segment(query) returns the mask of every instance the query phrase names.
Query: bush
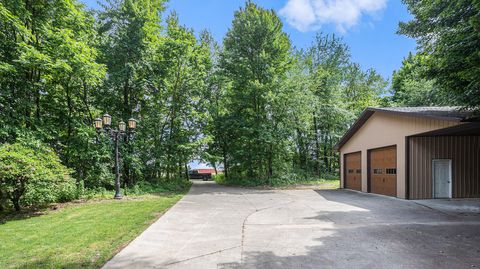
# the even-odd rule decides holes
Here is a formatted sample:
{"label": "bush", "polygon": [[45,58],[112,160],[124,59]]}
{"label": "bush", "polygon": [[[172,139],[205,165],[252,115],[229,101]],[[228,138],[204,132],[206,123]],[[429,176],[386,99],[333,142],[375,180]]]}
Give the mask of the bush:
{"label": "bush", "polygon": [[2,207],[9,207],[8,200],[18,212],[22,206],[37,206],[55,202],[65,202],[76,198],[77,190],[75,182],[70,176],[70,170],[63,166],[54,151],[37,141],[29,140],[31,141],[24,141],[13,144],[5,144],[0,147],[0,193]]}
{"label": "bush", "polygon": [[225,174],[215,174],[217,175],[213,175],[213,179],[216,183],[221,184],[226,184],[226,181]]}

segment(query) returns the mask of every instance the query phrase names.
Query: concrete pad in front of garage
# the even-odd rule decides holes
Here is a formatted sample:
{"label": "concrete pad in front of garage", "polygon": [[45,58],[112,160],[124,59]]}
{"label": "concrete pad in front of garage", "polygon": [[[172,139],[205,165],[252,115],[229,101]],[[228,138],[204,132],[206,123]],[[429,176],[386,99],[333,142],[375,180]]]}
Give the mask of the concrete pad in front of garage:
{"label": "concrete pad in front of garage", "polygon": [[463,214],[467,214],[472,213],[480,214],[480,199],[432,199],[430,200],[417,200],[416,202],[421,205],[429,207],[435,210],[441,211],[445,213]]}
{"label": "concrete pad in front of garage", "polygon": [[223,187],[210,182],[196,182],[189,194],[110,261],[106,264],[104,268],[471,268],[480,267],[480,214],[474,213],[451,212],[447,213],[415,202],[343,190],[327,191],[301,190],[288,190],[268,191]]}

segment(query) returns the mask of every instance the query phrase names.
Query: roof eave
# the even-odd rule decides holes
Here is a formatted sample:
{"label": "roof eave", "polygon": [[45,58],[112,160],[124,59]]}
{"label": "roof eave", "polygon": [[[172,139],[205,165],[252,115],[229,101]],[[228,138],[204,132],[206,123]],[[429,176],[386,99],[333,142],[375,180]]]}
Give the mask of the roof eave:
{"label": "roof eave", "polygon": [[447,121],[458,122],[463,121],[466,119],[459,117],[451,117],[441,116],[431,115],[416,113],[401,111],[391,111],[378,108],[367,108],[367,110],[372,110],[370,111],[378,112],[395,115],[401,115],[409,117],[416,117],[434,119],[438,120]]}
{"label": "roof eave", "polygon": [[469,120],[465,118],[453,117],[437,116],[433,115],[417,114],[408,112],[400,111],[392,111],[379,108],[373,108],[369,107],[364,110],[360,116],[340,140],[334,147],[335,150],[339,151],[348,141],[363,125],[375,112],[379,112],[394,115],[400,115],[410,117],[416,117],[433,119],[445,121],[460,122],[464,122]]}

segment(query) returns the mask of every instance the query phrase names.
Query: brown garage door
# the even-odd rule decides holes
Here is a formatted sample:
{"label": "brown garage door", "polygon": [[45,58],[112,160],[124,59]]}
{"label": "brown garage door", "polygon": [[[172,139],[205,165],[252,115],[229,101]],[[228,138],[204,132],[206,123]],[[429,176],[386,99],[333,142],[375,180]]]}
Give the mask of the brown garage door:
{"label": "brown garage door", "polygon": [[345,188],[362,191],[361,190],[361,153],[360,152],[356,153],[347,154],[346,153],[344,163],[345,161]]}
{"label": "brown garage door", "polygon": [[380,194],[391,196],[396,196],[397,193],[396,188],[397,173],[396,146],[392,146],[394,147],[390,147],[372,150],[369,153],[370,164],[369,171],[370,179],[369,184],[370,184],[369,188],[370,192]]}

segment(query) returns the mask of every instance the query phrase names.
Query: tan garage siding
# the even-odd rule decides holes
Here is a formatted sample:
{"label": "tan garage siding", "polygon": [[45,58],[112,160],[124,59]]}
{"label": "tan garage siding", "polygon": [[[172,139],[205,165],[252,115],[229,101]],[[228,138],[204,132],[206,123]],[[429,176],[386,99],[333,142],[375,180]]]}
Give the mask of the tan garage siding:
{"label": "tan garage siding", "polygon": [[[362,191],[367,193],[367,173],[368,169],[367,164],[368,154],[368,150],[388,146],[397,145],[397,197],[406,198],[405,187],[406,172],[405,157],[405,137],[416,134],[444,128],[460,124],[458,121],[452,121],[432,119],[420,117],[399,115],[390,113],[379,112],[375,112],[351,138],[339,149],[341,153],[341,160],[344,160],[344,154],[361,151],[362,169]],[[341,186],[344,187],[344,163],[340,162],[342,166],[340,170],[342,175]]]}
{"label": "tan garage siding", "polygon": [[453,177],[452,194],[453,198],[469,198],[480,197],[480,136],[441,136],[437,137],[413,137],[409,138],[409,184],[410,186],[409,199],[431,199],[433,195],[432,162],[433,159],[452,159],[452,173]]}

